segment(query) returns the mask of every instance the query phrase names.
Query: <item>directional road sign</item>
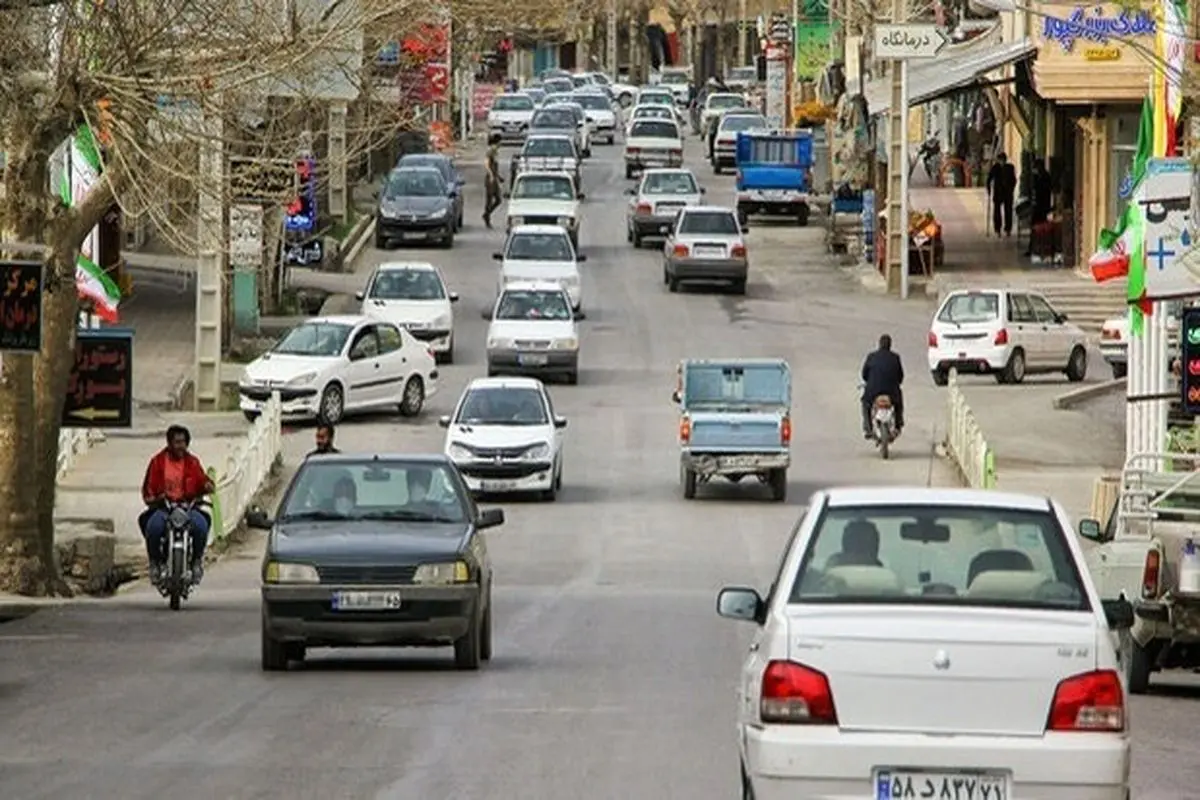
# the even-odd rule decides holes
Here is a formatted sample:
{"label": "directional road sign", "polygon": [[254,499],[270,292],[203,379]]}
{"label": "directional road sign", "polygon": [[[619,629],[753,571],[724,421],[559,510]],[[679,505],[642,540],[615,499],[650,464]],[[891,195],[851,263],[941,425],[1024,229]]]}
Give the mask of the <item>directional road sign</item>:
{"label": "directional road sign", "polygon": [[932,24],[876,24],[874,34],[874,58],[889,60],[928,59],[934,58],[949,41],[940,27]]}

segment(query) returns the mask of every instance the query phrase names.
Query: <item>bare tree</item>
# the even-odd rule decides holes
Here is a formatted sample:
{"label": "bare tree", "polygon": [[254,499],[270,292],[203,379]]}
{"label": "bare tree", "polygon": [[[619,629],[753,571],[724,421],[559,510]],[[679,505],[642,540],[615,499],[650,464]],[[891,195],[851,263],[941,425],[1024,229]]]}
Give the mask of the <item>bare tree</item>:
{"label": "bare tree", "polygon": [[[368,73],[375,53],[364,53],[364,36],[401,16],[410,24],[431,17],[429,3],[382,0],[106,0],[93,3],[57,3],[52,0],[0,0],[0,21],[7,35],[0,51],[0,146],[7,154],[0,208],[0,231],[45,261],[41,351],[35,355],[5,354],[0,375],[0,585],[0,589],[38,596],[63,589],[53,562],[53,524],[58,436],[79,310],[75,272],[81,245],[114,204],[128,216],[146,216],[180,249],[194,254],[199,247],[197,205],[225,207],[233,192],[227,175],[202,168],[203,158],[231,154],[264,159],[290,159],[306,146],[329,98],[348,99],[347,158],[393,133],[409,112],[399,101],[376,97]],[[82,131],[83,146],[99,160],[99,178],[84,195],[65,203],[51,182],[52,162],[68,140]]]}

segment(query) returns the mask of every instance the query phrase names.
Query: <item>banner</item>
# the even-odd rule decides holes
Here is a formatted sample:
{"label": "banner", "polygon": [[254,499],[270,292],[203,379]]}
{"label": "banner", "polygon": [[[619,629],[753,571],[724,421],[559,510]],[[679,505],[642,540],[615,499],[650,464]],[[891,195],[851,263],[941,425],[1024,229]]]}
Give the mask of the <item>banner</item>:
{"label": "banner", "polygon": [[1182,158],[1152,158],[1147,162],[1145,179],[1134,193],[1133,201],[1141,206],[1144,218],[1145,295],[1150,301],[1200,294],[1200,272],[1191,265],[1196,261],[1192,239],[1191,214],[1193,173],[1190,161]]}

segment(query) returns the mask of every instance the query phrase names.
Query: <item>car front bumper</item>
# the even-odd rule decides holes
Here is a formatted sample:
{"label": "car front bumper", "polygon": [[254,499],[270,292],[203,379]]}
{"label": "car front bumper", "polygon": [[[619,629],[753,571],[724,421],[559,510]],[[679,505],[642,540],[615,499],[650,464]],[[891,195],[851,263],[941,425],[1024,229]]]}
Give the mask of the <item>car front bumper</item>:
{"label": "car front bumper", "polygon": [[1000,346],[972,347],[961,349],[950,346],[930,349],[927,354],[930,372],[946,372],[953,368],[962,374],[989,374],[1005,369],[1011,352],[1008,346]]}
{"label": "car front bumper", "polygon": [[479,461],[456,462],[456,467],[470,491],[477,494],[494,494],[544,491],[552,488],[554,481],[554,464],[549,461],[504,460],[500,463]]}
{"label": "car front bumper", "polygon": [[519,351],[512,349],[492,349],[487,352],[487,363],[489,371],[502,371],[509,374],[531,375],[556,374],[566,374],[578,372],[579,350],[559,350]]}
{"label": "car front bumper", "polygon": [[797,214],[800,208],[809,206],[809,195],[801,193],[794,193],[783,192],[776,194],[756,193],[752,195],[741,194],[737,197],[736,206],[739,213],[772,216],[793,216]]}
{"label": "car front bumper", "polygon": [[[465,636],[477,614],[480,601],[480,586],[476,584],[439,586],[405,585],[358,585],[348,586],[315,584],[311,585],[264,585],[261,590],[266,634],[277,641],[303,643],[309,646],[351,647],[360,646],[443,646]],[[399,594],[400,608],[384,611],[335,611],[332,606],[333,594],[340,591],[363,591]]]}
{"label": "car front bumper", "polygon": [[1104,360],[1110,364],[1127,364],[1128,352],[1126,344],[1110,345],[1100,344],[1099,349]]}
{"label": "car front bumper", "polygon": [[239,387],[239,409],[248,414],[259,414],[263,412],[272,391],[280,394],[282,416],[290,418],[309,418],[317,415],[319,408],[319,393],[316,387],[296,388],[281,387],[272,389],[253,387]]}
{"label": "car front bumper", "polygon": [[[1009,797],[1025,797],[1043,800],[1126,800],[1129,785],[1130,747],[1127,737],[1117,734],[1048,733],[1040,737],[992,736],[969,736],[936,737],[902,733],[847,733],[834,726],[788,726],[770,725],[762,727],[742,726],[745,765],[757,800],[786,800],[802,797],[806,800],[837,800],[878,797],[874,779],[876,769],[906,765],[925,765],[941,774],[978,771],[1011,774]],[[937,795],[921,795],[921,787],[916,787],[916,797]]]}
{"label": "car front bumper", "polygon": [[377,236],[386,240],[407,241],[424,241],[441,239],[451,234],[453,222],[451,215],[435,219],[402,220],[393,218],[379,217],[376,224]]}
{"label": "car front bumper", "polygon": [[489,127],[489,135],[499,135],[502,142],[522,142],[528,137],[528,125],[522,125],[515,128],[504,125],[494,124]]}
{"label": "car front bumper", "polygon": [[724,258],[718,259],[679,258],[670,257],[667,262],[668,274],[681,281],[696,280],[730,281],[745,280],[748,274],[748,261]]}

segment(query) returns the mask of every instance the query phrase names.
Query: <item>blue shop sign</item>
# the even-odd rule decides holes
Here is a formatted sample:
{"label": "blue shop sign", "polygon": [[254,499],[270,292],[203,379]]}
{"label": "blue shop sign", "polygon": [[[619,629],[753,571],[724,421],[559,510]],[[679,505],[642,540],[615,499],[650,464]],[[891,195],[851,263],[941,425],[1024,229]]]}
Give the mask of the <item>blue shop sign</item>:
{"label": "blue shop sign", "polygon": [[1043,36],[1046,40],[1059,43],[1065,52],[1071,52],[1076,41],[1081,40],[1107,45],[1111,40],[1154,35],[1156,31],[1156,21],[1150,12],[1122,10],[1114,16],[1106,16],[1103,6],[1090,7],[1076,7],[1067,18],[1044,17]]}

